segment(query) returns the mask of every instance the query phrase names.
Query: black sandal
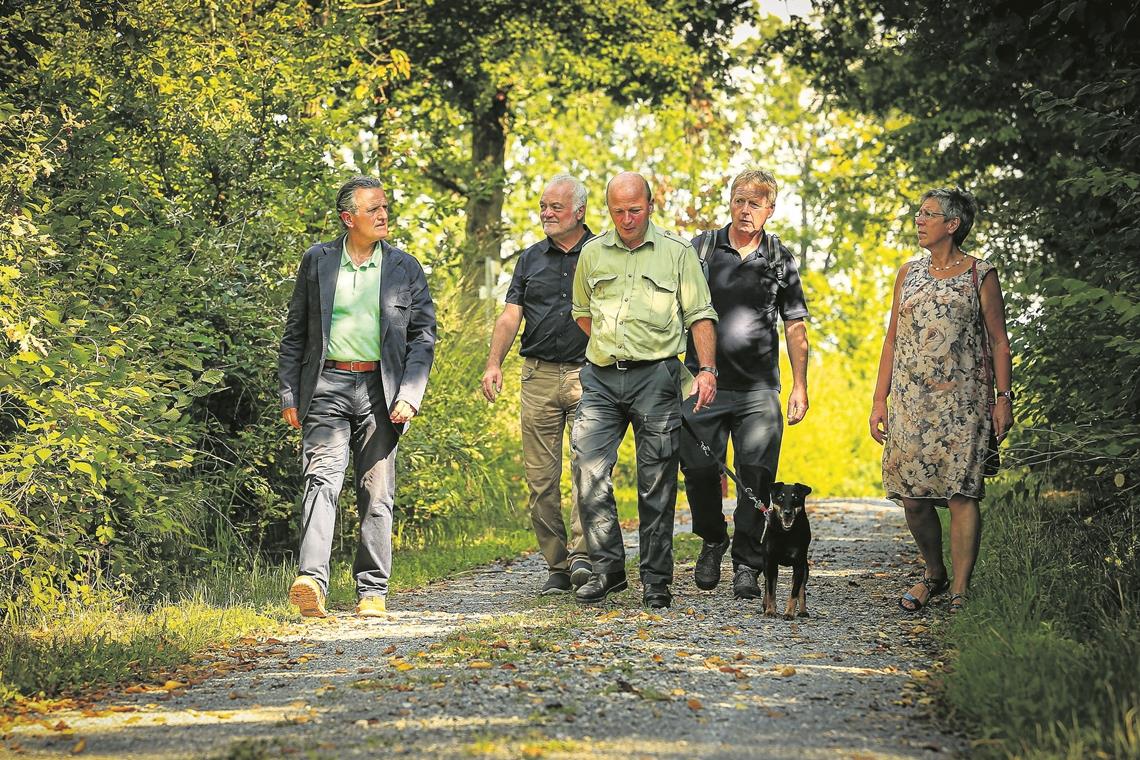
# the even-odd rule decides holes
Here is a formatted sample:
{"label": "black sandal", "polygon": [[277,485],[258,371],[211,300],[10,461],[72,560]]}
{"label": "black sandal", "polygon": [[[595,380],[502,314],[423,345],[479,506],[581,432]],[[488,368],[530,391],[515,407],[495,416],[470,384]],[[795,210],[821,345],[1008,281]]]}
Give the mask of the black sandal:
{"label": "black sandal", "polygon": [[[908,591],[903,594],[898,601],[899,607],[904,611],[910,613],[916,613],[926,606],[934,597],[943,593],[949,589],[950,583],[948,578],[932,579],[924,575],[920,583],[926,587],[929,592],[925,602],[920,600]],[[907,607],[907,603],[914,605]]]}
{"label": "black sandal", "polygon": [[963,611],[966,600],[965,594],[960,594],[956,593],[951,595],[949,602],[949,612],[953,614]]}

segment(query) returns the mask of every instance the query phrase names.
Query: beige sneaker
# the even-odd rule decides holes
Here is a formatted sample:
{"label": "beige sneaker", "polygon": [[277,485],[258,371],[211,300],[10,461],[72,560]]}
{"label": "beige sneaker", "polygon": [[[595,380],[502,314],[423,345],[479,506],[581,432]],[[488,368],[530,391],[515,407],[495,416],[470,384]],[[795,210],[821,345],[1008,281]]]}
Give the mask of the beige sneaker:
{"label": "beige sneaker", "polygon": [[386,600],[384,596],[374,596],[362,597],[357,604],[355,612],[358,617],[382,617],[386,611]]}
{"label": "beige sneaker", "polygon": [[325,606],[325,596],[321,591],[317,582],[309,576],[298,576],[293,583],[289,592],[289,600],[291,604],[297,607],[303,617],[310,617],[321,618],[329,616]]}

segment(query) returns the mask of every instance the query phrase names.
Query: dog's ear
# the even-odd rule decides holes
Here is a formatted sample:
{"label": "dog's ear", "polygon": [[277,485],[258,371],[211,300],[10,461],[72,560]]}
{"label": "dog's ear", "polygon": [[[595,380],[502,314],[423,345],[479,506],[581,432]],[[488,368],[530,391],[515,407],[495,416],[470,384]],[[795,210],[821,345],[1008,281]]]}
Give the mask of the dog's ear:
{"label": "dog's ear", "polygon": [[797,496],[801,498],[805,497],[812,492],[812,488],[804,484],[800,483],[796,483],[794,486],[794,489]]}
{"label": "dog's ear", "polygon": [[784,489],[785,485],[783,482],[774,482],[771,487],[771,490],[773,493],[780,492]]}

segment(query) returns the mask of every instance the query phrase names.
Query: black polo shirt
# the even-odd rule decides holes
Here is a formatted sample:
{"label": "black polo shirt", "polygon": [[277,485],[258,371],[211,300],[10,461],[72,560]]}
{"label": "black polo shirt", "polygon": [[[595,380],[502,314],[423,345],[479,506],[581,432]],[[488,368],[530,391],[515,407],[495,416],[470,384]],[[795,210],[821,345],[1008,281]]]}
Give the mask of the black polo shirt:
{"label": "black polo shirt", "polygon": [[587,226],[584,237],[568,252],[564,252],[548,237],[524,250],[517,261],[511,283],[506,294],[506,303],[522,305],[524,325],[520,348],[520,355],[552,362],[584,363],[588,338],[571,316],[572,289],[575,271],[582,247],[593,235]]}
{"label": "black polo shirt", "polygon": [[[691,241],[698,251],[704,234],[716,234],[716,244],[707,258],[712,303],[718,315],[716,360],[719,373],[718,387],[731,390],[780,390],[778,317],[784,321],[803,319],[809,315],[794,255],[780,242],[777,252],[768,253],[767,244],[770,238],[766,236],[760,248],[742,259],[729,242],[727,225],[722,229],[699,235]],[[686,366],[695,374],[700,366],[690,333],[686,355]],[[778,282],[777,268],[771,265],[777,255],[783,260],[783,272]]]}

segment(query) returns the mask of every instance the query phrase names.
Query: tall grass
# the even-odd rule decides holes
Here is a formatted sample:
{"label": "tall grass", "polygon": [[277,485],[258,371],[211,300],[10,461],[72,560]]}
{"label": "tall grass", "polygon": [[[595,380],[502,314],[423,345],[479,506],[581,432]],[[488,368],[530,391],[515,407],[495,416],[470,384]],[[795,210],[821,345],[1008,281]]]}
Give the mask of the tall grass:
{"label": "tall grass", "polygon": [[1057,494],[1039,490],[1027,476],[1018,483],[994,487],[986,509],[982,553],[966,610],[953,618],[944,634],[958,654],[945,686],[945,697],[958,718],[972,723],[980,740],[975,751],[981,756],[1039,758],[1140,757],[1140,607],[1138,597],[1136,504],[1100,511],[1077,494]]}

